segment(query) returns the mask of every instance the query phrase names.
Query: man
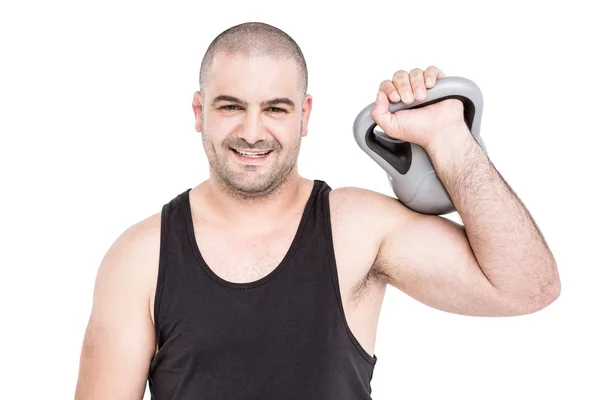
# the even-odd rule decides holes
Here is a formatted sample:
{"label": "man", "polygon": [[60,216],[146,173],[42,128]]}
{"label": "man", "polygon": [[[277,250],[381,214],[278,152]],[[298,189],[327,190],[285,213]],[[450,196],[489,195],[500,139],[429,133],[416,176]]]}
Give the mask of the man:
{"label": "man", "polygon": [[447,100],[427,107],[389,114],[389,102],[421,100],[444,74],[437,67],[399,71],[381,83],[372,112],[373,119],[387,134],[421,145],[427,150],[463,221],[464,227],[447,219],[413,212],[395,199],[373,191],[349,187],[332,190],[324,181],[305,179],[298,174],[297,161],[302,137],[306,136],[313,98],[307,93],[306,63],[296,43],[282,31],[266,24],[248,22],[226,30],[212,42],[201,65],[200,90],[193,96],[193,110],[210,166],[210,179],[175,196],[161,211],[128,228],[109,249],[100,266],[95,286],[93,308],[83,343],[76,399],[142,399],[147,380],[153,399],[370,399],[372,378],[376,361],[374,346],[379,313],[388,284],[423,303],[447,312],[477,316],[515,316],[534,312],[551,304],[559,295],[560,283],[555,260],[528,211],[494,168],[465,125],[461,101]]}

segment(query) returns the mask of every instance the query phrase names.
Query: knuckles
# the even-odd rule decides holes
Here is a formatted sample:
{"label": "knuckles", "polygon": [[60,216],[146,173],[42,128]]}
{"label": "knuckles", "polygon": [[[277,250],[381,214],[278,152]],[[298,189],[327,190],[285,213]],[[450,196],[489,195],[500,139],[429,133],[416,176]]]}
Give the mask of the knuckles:
{"label": "knuckles", "polygon": [[424,71],[422,69],[418,68],[415,68],[410,71],[410,76],[414,77],[418,77],[423,75]]}
{"label": "knuckles", "polygon": [[407,71],[403,70],[399,70],[395,72],[393,76],[393,80],[397,81],[401,81],[407,79],[409,74]]}

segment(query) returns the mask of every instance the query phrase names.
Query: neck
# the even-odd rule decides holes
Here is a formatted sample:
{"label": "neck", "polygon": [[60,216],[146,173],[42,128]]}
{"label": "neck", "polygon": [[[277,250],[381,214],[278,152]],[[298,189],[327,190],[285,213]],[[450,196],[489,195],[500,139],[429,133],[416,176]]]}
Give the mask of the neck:
{"label": "neck", "polygon": [[236,227],[254,227],[272,225],[279,225],[281,221],[291,214],[295,213],[298,206],[303,206],[305,185],[310,181],[298,175],[295,167],[285,180],[275,188],[266,193],[253,196],[246,196],[235,192],[211,173],[211,178],[203,183],[206,202],[214,215],[220,219],[234,223]]}

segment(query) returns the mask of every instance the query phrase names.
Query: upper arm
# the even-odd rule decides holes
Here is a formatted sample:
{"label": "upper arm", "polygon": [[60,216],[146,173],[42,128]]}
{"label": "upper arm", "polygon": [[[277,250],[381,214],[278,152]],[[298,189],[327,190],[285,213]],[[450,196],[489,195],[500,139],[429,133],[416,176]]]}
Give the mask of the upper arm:
{"label": "upper arm", "polygon": [[456,314],[484,316],[496,316],[514,314],[509,303],[500,294],[487,278],[478,263],[469,243],[464,226],[441,216],[420,214],[412,211],[395,210],[391,212],[397,219],[386,233],[380,247],[376,266],[387,279],[389,284],[401,290],[410,296],[431,307]]}
{"label": "upper arm", "polygon": [[457,314],[486,316],[519,315],[519,310],[516,304],[500,294],[487,278],[478,263],[469,243],[464,226],[441,216],[423,214],[412,211],[394,198],[377,192],[355,188],[354,193],[358,204],[369,205],[360,207],[377,228],[376,237],[378,252],[372,267],[372,274],[424,304],[437,309]]}
{"label": "upper arm", "polygon": [[97,273],[94,290],[92,309],[83,341],[75,399],[142,399],[145,391],[149,367],[155,348],[154,326],[149,313],[149,293],[148,254],[152,254],[156,234],[151,234],[141,223],[131,227],[122,233],[109,249],[102,260]]}

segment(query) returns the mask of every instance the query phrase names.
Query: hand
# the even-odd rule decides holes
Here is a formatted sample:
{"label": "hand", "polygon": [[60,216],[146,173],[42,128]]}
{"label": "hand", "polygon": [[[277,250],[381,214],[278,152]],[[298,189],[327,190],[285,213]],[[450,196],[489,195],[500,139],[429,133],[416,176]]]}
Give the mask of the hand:
{"label": "hand", "polygon": [[415,99],[420,101],[426,99],[427,93],[426,89],[434,87],[439,78],[444,78],[445,74],[435,66],[430,66],[425,71],[415,68],[409,72],[402,70],[397,71],[391,80],[384,80],[380,85],[375,103],[371,110],[371,116],[374,122],[388,135],[395,138],[414,143],[424,148],[428,148],[432,143],[443,138],[443,132],[448,129],[454,129],[461,124],[465,126],[463,103],[457,99],[449,99],[417,109],[399,110],[393,114],[389,112],[390,102],[396,103],[402,101],[406,104],[411,104]]}

